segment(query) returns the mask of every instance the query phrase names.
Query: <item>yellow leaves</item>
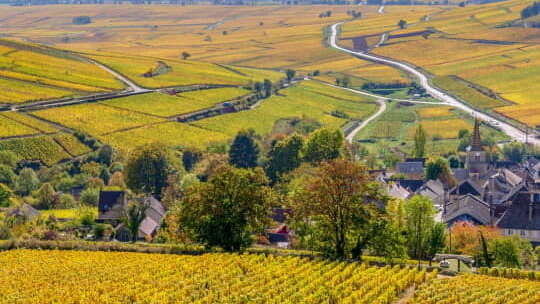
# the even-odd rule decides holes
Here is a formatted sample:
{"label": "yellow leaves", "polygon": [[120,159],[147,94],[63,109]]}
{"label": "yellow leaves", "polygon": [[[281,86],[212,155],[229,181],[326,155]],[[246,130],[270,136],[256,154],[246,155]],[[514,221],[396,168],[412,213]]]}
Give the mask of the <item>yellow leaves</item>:
{"label": "yellow leaves", "polygon": [[202,304],[221,303],[327,303],[332,300],[341,303],[391,303],[401,291],[410,286],[416,278],[423,282],[425,275],[414,268],[387,267],[377,268],[355,263],[314,261],[297,257],[286,257],[240,254],[207,254],[199,256],[191,256],[106,252],[14,250],[0,253],[0,284],[2,288],[0,303],[80,303],[198,303]]}
{"label": "yellow leaves", "polygon": [[424,303],[428,304],[443,303],[494,303],[517,304],[533,304],[540,303],[540,282],[500,278],[478,275],[467,274],[453,278],[442,278],[429,281],[429,283],[422,285],[416,290],[414,298],[407,303]]}

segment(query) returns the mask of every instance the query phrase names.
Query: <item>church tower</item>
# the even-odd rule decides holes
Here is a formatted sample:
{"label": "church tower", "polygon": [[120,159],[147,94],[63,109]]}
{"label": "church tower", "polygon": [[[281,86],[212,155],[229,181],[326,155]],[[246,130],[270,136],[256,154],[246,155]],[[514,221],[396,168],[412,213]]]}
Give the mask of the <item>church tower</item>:
{"label": "church tower", "polygon": [[466,163],[469,173],[475,173],[482,176],[488,172],[488,166],[487,153],[482,149],[480,133],[480,125],[478,119],[475,118],[475,121],[470,150],[467,153]]}

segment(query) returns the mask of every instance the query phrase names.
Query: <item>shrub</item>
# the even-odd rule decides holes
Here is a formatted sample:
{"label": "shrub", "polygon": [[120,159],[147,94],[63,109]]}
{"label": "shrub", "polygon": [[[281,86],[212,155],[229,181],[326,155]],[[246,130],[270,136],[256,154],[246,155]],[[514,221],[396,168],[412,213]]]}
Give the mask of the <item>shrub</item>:
{"label": "shrub", "polygon": [[77,16],[72,19],[72,23],[77,25],[81,25],[90,24],[91,22],[91,18],[88,16]]}

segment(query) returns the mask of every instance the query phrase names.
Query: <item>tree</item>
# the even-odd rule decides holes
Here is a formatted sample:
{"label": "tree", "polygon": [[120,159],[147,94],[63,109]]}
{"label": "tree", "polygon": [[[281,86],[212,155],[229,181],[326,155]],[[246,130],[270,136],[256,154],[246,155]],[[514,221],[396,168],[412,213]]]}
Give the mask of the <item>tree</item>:
{"label": "tree", "polygon": [[0,165],[4,165],[9,167],[11,168],[15,168],[19,159],[16,154],[11,151],[5,150],[1,150],[0,153]]}
{"label": "tree", "polygon": [[418,158],[423,158],[425,155],[426,138],[426,134],[421,124],[419,124],[416,130],[414,137],[414,144],[413,157]]}
{"label": "tree", "polygon": [[91,18],[88,16],[77,16],[72,19],[72,23],[76,25],[83,25],[90,24],[91,22]]}
{"label": "tree", "polygon": [[113,156],[114,156],[114,152],[111,146],[109,145],[104,145],[98,150],[97,161],[98,162],[104,165],[109,166],[112,164]]}
{"label": "tree", "polygon": [[314,131],[309,137],[306,143],[304,151],[304,159],[309,162],[316,163],[330,160],[338,158],[340,156],[343,146],[344,140],[344,136],[341,130],[332,130],[324,128]]}
{"label": "tree", "polygon": [[415,258],[420,259],[426,258],[429,248],[430,235],[434,226],[434,216],[435,212],[432,201],[426,197],[417,195],[406,201],[405,207],[407,222],[407,232],[409,251],[410,255]]}
{"label": "tree", "polygon": [[399,29],[405,29],[407,25],[407,21],[403,20],[401,20],[398,22],[398,26],[401,28]]}
{"label": "tree", "polygon": [[111,176],[111,175],[108,169],[104,167],[103,169],[102,167],[99,177],[102,181],[103,179],[104,184],[109,184]]}
{"label": "tree", "polygon": [[462,254],[474,256],[479,256],[483,255],[480,233],[488,244],[493,240],[501,237],[501,232],[496,228],[488,226],[475,225],[469,222],[461,221],[453,224],[449,231],[447,239],[447,246],[450,253]]}
{"label": "tree", "polygon": [[268,180],[261,169],[240,169],[228,166],[221,166],[213,177],[206,183],[197,183],[188,189],[185,197],[180,206],[179,218],[180,226],[184,227],[194,239],[203,243],[209,247],[218,246],[228,251],[238,251],[251,245],[253,239],[252,234],[262,233],[268,222],[274,197],[272,190],[268,185]]}
{"label": "tree", "polygon": [[482,232],[483,231],[479,231],[481,245],[482,251],[483,264],[487,266],[488,267],[492,267],[493,260],[493,256],[492,255],[489,251],[488,249],[488,245],[487,241]]}
{"label": "tree", "polygon": [[467,129],[460,129],[458,133],[458,138],[461,139],[467,137],[471,136],[470,135],[470,131]]}
{"label": "tree", "polygon": [[439,253],[444,249],[445,245],[445,240],[446,236],[445,235],[446,225],[442,223],[435,223],[430,232],[429,237],[427,255],[430,261],[431,266],[431,262],[437,253]]}
{"label": "tree", "polygon": [[99,177],[100,174],[102,170],[102,166],[98,163],[93,161],[86,163],[81,166],[81,171],[89,176],[94,177]]}
{"label": "tree", "polygon": [[255,135],[253,130],[241,130],[234,139],[229,151],[229,163],[234,166],[240,168],[253,168],[257,166],[257,162],[259,155],[260,150],[256,141],[255,140]]}
{"label": "tree", "polygon": [[451,168],[460,168],[461,164],[461,162],[459,158],[455,155],[451,155],[448,159],[448,162]]}
{"label": "tree", "polygon": [[367,245],[368,249],[370,249],[372,254],[384,257],[388,263],[392,263],[393,259],[398,258],[406,258],[407,254],[406,239],[401,230],[386,218],[381,217],[372,224],[371,230],[373,231],[372,236]]}
{"label": "tree", "polygon": [[267,79],[264,79],[263,84],[263,88],[265,93],[265,97],[267,98],[271,96],[272,94],[273,85],[271,81]]}
{"label": "tree", "polygon": [[9,207],[10,203],[11,194],[11,190],[5,185],[1,183],[0,184],[0,207],[5,208],[5,207]]}
{"label": "tree", "polygon": [[20,195],[24,196],[28,195],[39,187],[39,180],[35,172],[30,168],[25,168],[18,174],[20,175],[16,178],[15,185],[15,191]]}
{"label": "tree", "polygon": [[503,237],[498,239],[493,240],[491,244],[491,249],[495,262],[497,266],[513,268],[521,268],[519,241],[513,237]]}
{"label": "tree", "polygon": [[523,160],[526,154],[527,150],[527,148],[525,144],[517,142],[513,142],[503,146],[503,153],[505,157],[507,160],[519,163]]}
{"label": "tree", "polygon": [[58,198],[55,191],[53,187],[50,183],[44,183],[38,191],[36,196],[37,200],[38,207],[42,209],[53,209],[58,202]]}
{"label": "tree", "polygon": [[191,171],[196,164],[198,162],[201,160],[203,155],[202,152],[196,149],[192,148],[187,148],[189,149],[184,150],[182,154],[182,158],[184,166],[184,168],[187,172]]}
{"label": "tree", "polygon": [[300,135],[294,134],[287,138],[274,144],[268,153],[268,162],[266,168],[266,172],[269,178],[274,182],[278,180],[280,176],[293,170],[300,166],[302,159],[302,154],[301,154],[304,144],[303,138]]}
{"label": "tree", "polygon": [[187,60],[190,56],[191,58],[191,54],[187,52],[183,51],[181,55],[183,60]]}
{"label": "tree", "polygon": [[291,69],[287,69],[286,71],[286,75],[287,79],[289,82],[295,77],[296,71]]}
{"label": "tree", "polygon": [[311,237],[320,249],[324,251],[329,255],[339,258],[344,258],[353,254],[359,257],[362,250],[353,251],[354,247],[364,247],[365,241],[368,237],[363,234],[370,229],[366,229],[372,215],[377,209],[373,204],[378,198],[378,192],[372,189],[373,185],[364,166],[347,160],[334,160],[327,162],[320,163],[313,176],[303,179],[301,187],[293,192],[290,203],[296,223],[302,224],[305,231],[311,230]]}
{"label": "tree", "polygon": [[14,185],[16,178],[16,176],[12,169],[8,166],[4,165],[0,165],[0,182],[1,184],[10,185],[10,186]]}
{"label": "tree", "polygon": [[97,206],[99,201],[99,196],[100,190],[97,188],[87,188],[81,192],[81,195],[80,199],[81,203],[88,205],[95,206]]}
{"label": "tree", "polygon": [[451,188],[455,186],[456,182],[446,160],[440,157],[436,157],[429,160],[426,164],[426,179],[431,180],[435,180],[439,179],[447,188]]}
{"label": "tree", "polygon": [[130,234],[132,243],[135,243],[138,238],[138,234],[140,226],[146,216],[146,210],[148,209],[148,205],[144,203],[131,202],[128,207],[123,218],[123,222],[125,226],[128,230]]}
{"label": "tree", "polygon": [[152,195],[159,198],[166,183],[168,175],[171,169],[170,157],[169,152],[163,145],[157,144],[147,144],[136,149],[129,159],[126,168],[127,185],[136,192],[141,192]]}
{"label": "tree", "polygon": [[109,181],[108,186],[114,187],[118,187],[118,188],[123,190],[127,189],[127,187],[125,183],[123,173],[121,172],[114,172]]}
{"label": "tree", "polygon": [[262,98],[263,96],[262,91],[263,93],[263,84],[260,82],[255,82],[253,86],[253,90],[254,90],[257,96],[257,97]]}

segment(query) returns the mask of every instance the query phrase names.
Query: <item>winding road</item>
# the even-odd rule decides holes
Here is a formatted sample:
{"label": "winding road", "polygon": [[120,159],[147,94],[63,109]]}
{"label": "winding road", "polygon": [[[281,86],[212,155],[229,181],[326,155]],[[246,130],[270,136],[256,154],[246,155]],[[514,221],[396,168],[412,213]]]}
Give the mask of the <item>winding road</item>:
{"label": "winding road", "polygon": [[[374,62],[387,65],[404,71],[412,75],[418,79],[421,86],[433,97],[441,101],[441,102],[437,104],[442,104],[454,107],[462,110],[474,116],[480,120],[490,123],[492,126],[494,121],[496,122],[496,127],[498,128],[516,141],[524,142],[528,141],[528,142],[536,145],[540,144],[540,140],[532,136],[527,137],[526,133],[507,123],[482,112],[476,110],[438,89],[434,87],[430,84],[429,79],[424,73],[405,63],[387,58],[383,58],[375,55],[362,52],[357,52],[341,47],[337,43],[338,29],[344,22],[340,22],[331,26],[330,45],[334,48],[343,52],[350,54],[359,58]],[[378,116],[379,115],[370,117],[370,121]],[[368,93],[362,93],[365,95]]]}
{"label": "winding road", "polygon": [[87,59],[87,61],[97,66],[111,74],[118,79],[128,86],[128,90],[133,93],[139,94],[144,93],[152,92],[152,90],[146,89],[139,86],[129,79],[108,67],[96,61],[89,59]]}
{"label": "winding road", "polygon": [[384,100],[380,99],[376,99],[376,102],[379,103],[380,107],[379,107],[378,111],[365,120],[346,136],[346,141],[350,143],[352,143],[356,134],[369,124],[370,122],[382,114],[386,109],[386,104]]}

